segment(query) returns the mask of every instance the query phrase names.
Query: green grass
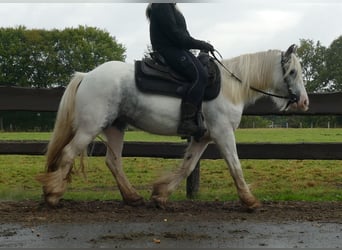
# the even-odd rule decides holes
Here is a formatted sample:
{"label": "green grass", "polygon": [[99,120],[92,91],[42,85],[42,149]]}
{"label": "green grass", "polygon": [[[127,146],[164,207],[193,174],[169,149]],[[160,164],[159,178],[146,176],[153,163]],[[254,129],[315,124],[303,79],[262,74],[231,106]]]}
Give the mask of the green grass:
{"label": "green grass", "polygon": [[[304,161],[268,160],[241,160],[246,180],[251,186],[253,193],[261,200],[293,200],[316,201],[342,201],[342,161],[318,161],[308,160]],[[21,200],[28,199],[39,200],[41,195],[41,188],[34,178],[38,173],[42,172],[44,161],[44,156],[22,156],[10,155],[0,157],[0,200]],[[92,157],[87,159],[86,179],[80,174],[75,175],[64,198],[83,200],[96,200],[121,199],[115,181],[104,163],[104,157]],[[238,199],[233,181],[223,160],[201,160],[201,172],[200,191],[196,199],[203,200],[234,200]],[[181,160],[142,158],[125,158],[124,163],[126,172],[131,182],[135,187],[147,200],[150,196],[152,183],[160,174],[171,171],[178,166]],[[183,182],[176,192],[171,196],[171,200],[185,200],[185,182]]]}
{"label": "green grass", "polygon": [[288,128],[290,129],[237,129],[236,136],[237,142],[268,142],[291,143],[314,142],[342,142],[342,128],[334,129],[323,128],[303,129],[294,129]]}
{"label": "green grass", "polygon": [[[155,135],[140,131],[129,131],[125,133],[125,140],[128,141],[136,141],[159,142],[164,141],[175,142],[179,142],[183,141],[180,137],[174,136],[165,136]],[[28,132],[1,132],[0,130],[0,141],[3,140],[7,140],[11,141],[16,140],[29,140],[33,141],[38,140],[48,140],[52,137],[50,132],[34,132],[36,133]],[[99,136],[103,137],[105,136],[101,135]]]}
{"label": "green grass", "polygon": [[5,140],[11,141],[16,140],[20,141],[21,140],[32,140],[30,141],[39,140],[49,140],[51,136],[51,133],[47,132],[34,132],[36,133],[28,132],[1,132],[0,130],[0,140],[6,141]]}
{"label": "green grass", "polygon": [[[296,160],[241,160],[246,180],[250,184],[252,191],[262,201],[274,200],[332,201],[342,201],[342,161]],[[41,187],[33,178],[44,170],[44,156],[6,155],[0,155],[0,200],[23,200],[28,199],[39,200],[41,195]],[[89,157],[87,161],[86,178],[79,174],[74,175],[73,180],[63,198],[82,200],[106,200],[111,199],[120,200],[121,197],[114,180],[104,163],[104,157]],[[342,129],[238,129],[237,134],[237,142],[342,142]],[[223,160],[201,160],[201,178],[199,195],[194,199],[203,200],[238,200],[236,189],[226,166]],[[147,200],[151,194],[151,186],[154,180],[163,173],[171,171],[179,166],[180,160],[169,159],[135,158],[124,158],[124,167],[130,181]],[[50,133],[0,133],[0,140],[49,140]],[[154,136],[142,132],[128,132],[125,139],[133,141],[182,141],[177,137]],[[185,200],[185,180],[178,189],[171,195],[171,200]]]}

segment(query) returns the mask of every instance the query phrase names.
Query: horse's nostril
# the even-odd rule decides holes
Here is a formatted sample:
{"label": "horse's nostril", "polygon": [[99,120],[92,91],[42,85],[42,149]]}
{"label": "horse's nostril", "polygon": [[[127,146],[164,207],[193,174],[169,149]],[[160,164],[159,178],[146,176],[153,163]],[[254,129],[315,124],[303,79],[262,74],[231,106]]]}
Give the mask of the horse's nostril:
{"label": "horse's nostril", "polygon": [[302,103],[301,106],[301,108],[305,111],[309,109],[309,100],[306,98],[305,98]]}
{"label": "horse's nostril", "polygon": [[309,102],[306,98],[304,101],[304,105],[307,106],[309,106]]}

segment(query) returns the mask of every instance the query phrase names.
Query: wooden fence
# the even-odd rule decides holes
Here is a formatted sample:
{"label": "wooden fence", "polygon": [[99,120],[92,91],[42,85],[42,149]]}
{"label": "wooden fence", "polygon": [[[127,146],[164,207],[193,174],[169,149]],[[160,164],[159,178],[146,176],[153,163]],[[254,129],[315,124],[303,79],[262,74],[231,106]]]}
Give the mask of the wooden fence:
{"label": "wooden fence", "polygon": [[[340,143],[291,143],[287,144],[273,143],[238,143],[237,148],[240,159],[322,159],[327,160],[329,159],[342,160],[342,142]],[[0,87],[0,111],[34,111],[38,112],[57,111],[60,99],[64,91],[64,88],[50,89],[34,89],[14,87]],[[277,111],[269,98],[263,98],[258,101],[244,110],[244,115],[342,115],[342,93],[317,94],[309,94],[310,104],[310,108],[307,112],[285,113]],[[136,142],[127,142],[124,144],[123,157],[144,157],[167,158],[181,158],[186,147],[186,143],[158,143]],[[46,141],[1,141],[0,137],[0,154],[13,154],[40,155],[44,154],[47,143]],[[192,196],[194,192],[198,189],[199,173],[199,166],[188,179],[187,188],[188,196]],[[105,146],[99,142],[93,142],[89,147],[88,151],[94,156],[103,156],[105,153]],[[214,144],[210,144],[201,159],[216,159],[221,158],[219,153]]]}

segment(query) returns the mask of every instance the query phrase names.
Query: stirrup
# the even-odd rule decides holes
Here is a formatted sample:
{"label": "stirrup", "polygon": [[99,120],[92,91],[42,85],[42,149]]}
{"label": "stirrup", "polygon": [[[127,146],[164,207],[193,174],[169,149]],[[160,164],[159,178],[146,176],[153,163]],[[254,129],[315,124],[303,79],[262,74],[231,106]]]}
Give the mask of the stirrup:
{"label": "stirrup", "polygon": [[183,122],[192,122],[194,126],[192,131],[188,130],[182,130],[182,125],[185,123],[181,123],[177,130],[177,133],[183,137],[181,138],[193,137],[198,142],[203,136],[207,131],[207,130],[204,125],[203,121],[203,117],[201,112],[198,112],[196,116],[196,120],[189,120]]}
{"label": "stirrup", "polygon": [[181,121],[181,123],[178,127],[177,132],[179,135],[186,136],[192,136],[192,135],[197,133],[199,129],[199,128],[195,121],[191,119],[189,119]]}

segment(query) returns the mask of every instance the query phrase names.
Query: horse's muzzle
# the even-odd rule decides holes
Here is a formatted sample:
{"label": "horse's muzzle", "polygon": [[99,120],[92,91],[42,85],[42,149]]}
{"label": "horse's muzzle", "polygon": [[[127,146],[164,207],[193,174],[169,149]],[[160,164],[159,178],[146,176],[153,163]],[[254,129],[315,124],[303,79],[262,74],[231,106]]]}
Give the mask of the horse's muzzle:
{"label": "horse's muzzle", "polygon": [[297,102],[290,103],[287,110],[297,110],[305,112],[306,111],[309,109],[309,99],[307,95],[306,94],[302,94],[304,95],[299,96],[298,100],[295,101]]}

